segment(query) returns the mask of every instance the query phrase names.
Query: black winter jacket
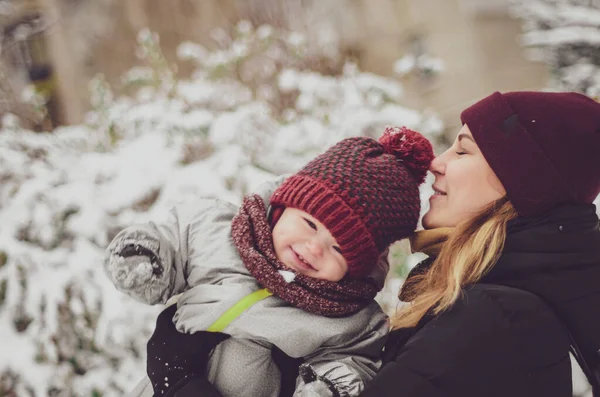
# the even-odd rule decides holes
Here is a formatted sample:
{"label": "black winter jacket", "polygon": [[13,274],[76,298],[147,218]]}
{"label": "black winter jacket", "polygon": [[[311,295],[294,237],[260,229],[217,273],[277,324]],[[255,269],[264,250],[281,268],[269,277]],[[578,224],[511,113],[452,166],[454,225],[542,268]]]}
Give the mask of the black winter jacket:
{"label": "black winter jacket", "polygon": [[594,205],[584,206],[564,206],[536,219],[518,219],[509,224],[504,252],[497,264],[479,283],[466,289],[461,299],[449,310],[437,316],[424,318],[417,328],[393,331],[384,350],[384,367],[360,396],[370,397],[505,396],[517,396],[572,397],[572,379],[569,355],[569,339],[564,326],[569,330],[589,362],[598,366],[600,345],[600,229]]}

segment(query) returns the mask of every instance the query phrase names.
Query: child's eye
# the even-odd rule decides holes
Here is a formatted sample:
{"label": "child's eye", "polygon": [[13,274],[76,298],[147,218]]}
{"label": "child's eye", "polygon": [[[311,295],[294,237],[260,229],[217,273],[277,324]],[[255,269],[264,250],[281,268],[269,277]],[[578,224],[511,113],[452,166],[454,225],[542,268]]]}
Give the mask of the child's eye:
{"label": "child's eye", "polygon": [[462,151],[459,151],[455,152],[455,153],[460,156],[466,154],[466,152]]}
{"label": "child's eye", "polygon": [[342,251],[340,247],[338,246],[334,246],[333,248],[340,254],[342,254]]}
{"label": "child's eye", "polygon": [[306,222],[312,229],[317,230],[317,228],[316,224],[309,220],[310,219],[304,218],[303,218]]}

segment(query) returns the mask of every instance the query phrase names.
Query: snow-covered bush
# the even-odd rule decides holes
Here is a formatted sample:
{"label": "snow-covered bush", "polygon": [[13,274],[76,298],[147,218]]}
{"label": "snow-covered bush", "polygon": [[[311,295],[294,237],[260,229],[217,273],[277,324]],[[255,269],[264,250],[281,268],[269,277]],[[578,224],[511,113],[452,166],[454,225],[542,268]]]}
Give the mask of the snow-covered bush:
{"label": "snow-covered bush", "polygon": [[378,136],[386,124],[405,125],[435,138],[441,130],[439,119],[399,106],[402,90],[396,81],[366,73],[328,53],[308,53],[301,37],[269,27],[254,28],[243,22],[232,39],[221,37],[223,48],[211,52],[187,42],[181,46],[181,55],[198,63],[192,79],[178,79],[174,67],[165,62],[154,37],[146,32],[140,35],[140,54],[147,67],[133,69],[126,77],[122,88],[132,95],[115,95],[101,77],[91,83],[94,108],[84,125],[59,128],[51,134],[37,134],[21,129],[16,121],[5,122],[0,134],[0,335],[0,396],[119,396],[132,387],[144,373],[145,345],[160,307],[147,307],[116,291],[104,274],[102,266],[104,248],[119,229],[132,223],[164,219],[170,206],[202,196],[214,196],[237,202],[253,186],[275,175],[292,171],[340,139],[358,135]]}
{"label": "snow-covered bush", "polygon": [[533,59],[541,60],[548,64],[552,73],[553,81],[553,88],[561,90],[569,90],[581,92],[591,96],[600,96],[600,4],[596,1],[558,0],[511,0],[513,13],[523,21],[523,44],[529,49],[529,53]]}

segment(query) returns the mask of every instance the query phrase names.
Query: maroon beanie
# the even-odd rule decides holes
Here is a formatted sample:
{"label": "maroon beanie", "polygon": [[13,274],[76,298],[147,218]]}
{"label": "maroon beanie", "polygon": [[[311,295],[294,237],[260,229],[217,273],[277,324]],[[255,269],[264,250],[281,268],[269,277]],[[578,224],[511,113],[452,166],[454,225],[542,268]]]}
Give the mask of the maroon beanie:
{"label": "maroon beanie", "polygon": [[[338,143],[310,162],[297,173],[290,177],[273,193],[270,202],[274,208],[291,207],[307,212],[321,222],[332,234],[340,246],[343,255],[348,263],[349,275],[354,278],[361,278],[369,275],[377,262],[379,256],[392,242],[409,236],[415,231],[420,211],[420,200],[418,186],[423,182],[433,155],[431,144],[419,133],[405,128],[388,127],[379,141],[367,137],[348,138]],[[277,220],[281,210],[275,216]]]}
{"label": "maroon beanie", "polygon": [[502,183],[512,204],[521,216],[534,216],[544,213],[561,204],[588,204],[593,202],[600,192],[600,104],[582,94],[570,92],[560,93],[538,92],[511,92],[503,94],[496,92],[463,111],[461,115],[462,124],[467,124],[484,156]]}

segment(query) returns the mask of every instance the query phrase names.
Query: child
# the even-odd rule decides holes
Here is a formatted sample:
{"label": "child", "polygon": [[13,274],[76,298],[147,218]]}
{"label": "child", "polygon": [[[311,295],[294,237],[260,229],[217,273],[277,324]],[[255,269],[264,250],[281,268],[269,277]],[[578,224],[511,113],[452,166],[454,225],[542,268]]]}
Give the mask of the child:
{"label": "child", "polygon": [[[203,199],[172,211],[171,221],[165,225],[150,224],[130,227],[120,232],[108,247],[107,273],[118,289],[148,304],[165,303],[170,297],[181,293],[173,320],[179,332],[223,331],[232,336],[215,347],[208,363],[207,377],[225,397],[279,396],[281,374],[271,358],[271,349],[275,346],[289,356],[303,359],[312,374],[327,382],[341,396],[357,395],[378,370],[380,353],[388,330],[387,318],[373,298],[381,287],[371,277],[380,256],[392,242],[410,236],[416,227],[420,211],[419,184],[423,182],[433,155],[430,143],[418,133],[404,128],[387,128],[379,141],[364,137],[345,139],[314,159],[298,172],[286,179],[269,198],[269,210],[258,195],[246,196],[240,209],[229,203],[212,199]],[[176,379],[167,377],[152,382],[155,396],[163,396]],[[298,378],[295,396],[312,396],[303,377]],[[161,377],[149,370],[150,379]],[[151,393],[146,380],[146,394]]]}

